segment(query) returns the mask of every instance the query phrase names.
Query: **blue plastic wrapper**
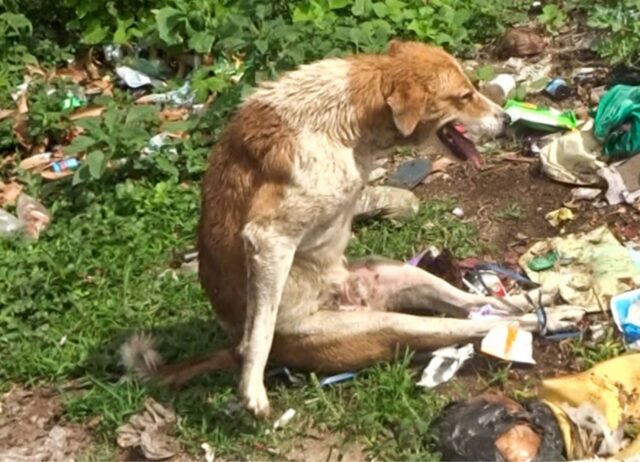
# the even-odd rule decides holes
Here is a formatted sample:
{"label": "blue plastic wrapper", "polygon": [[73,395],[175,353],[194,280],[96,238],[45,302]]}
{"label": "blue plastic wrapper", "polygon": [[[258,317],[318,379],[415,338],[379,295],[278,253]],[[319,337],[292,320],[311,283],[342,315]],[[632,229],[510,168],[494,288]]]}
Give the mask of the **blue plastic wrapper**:
{"label": "blue plastic wrapper", "polygon": [[636,349],[640,348],[640,289],[618,295],[612,298],[611,303],[611,307],[612,315],[616,324],[622,333],[626,342]]}

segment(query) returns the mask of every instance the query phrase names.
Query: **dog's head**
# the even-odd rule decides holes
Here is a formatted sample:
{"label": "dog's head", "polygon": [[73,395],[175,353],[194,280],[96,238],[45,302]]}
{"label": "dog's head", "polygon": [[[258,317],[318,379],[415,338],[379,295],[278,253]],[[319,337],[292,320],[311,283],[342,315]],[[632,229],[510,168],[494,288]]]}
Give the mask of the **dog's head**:
{"label": "dog's head", "polygon": [[475,136],[487,135],[494,136],[501,134],[506,126],[505,115],[502,109],[479,92],[473,85],[458,62],[449,54],[440,48],[416,42],[404,42],[395,40],[390,43],[388,53],[390,66],[387,72],[389,83],[386,101],[391,111],[395,125],[402,136],[416,138],[419,142],[431,138],[435,134],[444,147],[443,153],[456,160],[472,160],[477,167],[481,162],[480,156],[473,142],[461,134],[461,126]]}

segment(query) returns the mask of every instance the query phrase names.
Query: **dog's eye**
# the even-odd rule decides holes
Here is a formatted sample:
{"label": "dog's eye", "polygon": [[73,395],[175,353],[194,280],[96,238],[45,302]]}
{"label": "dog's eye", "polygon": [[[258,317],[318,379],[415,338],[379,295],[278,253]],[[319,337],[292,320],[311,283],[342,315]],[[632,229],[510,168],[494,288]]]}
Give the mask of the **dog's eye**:
{"label": "dog's eye", "polygon": [[460,100],[465,103],[471,101],[471,100],[473,97],[473,92],[470,91],[465,93],[460,96]]}

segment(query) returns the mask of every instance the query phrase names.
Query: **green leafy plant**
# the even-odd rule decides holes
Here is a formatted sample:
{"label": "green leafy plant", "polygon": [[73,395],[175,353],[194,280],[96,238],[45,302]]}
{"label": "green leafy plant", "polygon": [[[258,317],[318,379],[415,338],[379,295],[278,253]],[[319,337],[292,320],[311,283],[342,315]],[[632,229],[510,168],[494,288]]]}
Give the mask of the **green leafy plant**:
{"label": "green leafy plant", "polygon": [[151,129],[157,122],[157,111],[154,107],[146,106],[134,106],[127,110],[122,110],[113,105],[107,109],[102,117],[89,118],[79,121],[79,125],[84,129],[85,133],[74,138],[70,145],[64,148],[65,155],[85,154],[84,162],[75,173],[73,180],[74,185],[101,178],[104,174],[110,161],[121,159],[125,162],[130,161],[134,162],[139,161],[141,151],[147,144],[152,135]]}
{"label": "green leafy plant", "polygon": [[542,13],[538,16],[538,20],[543,24],[544,24],[548,32],[556,32],[567,23],[568,18],[566,13],[560,6],[553,4],[548,4],[543,7]]}

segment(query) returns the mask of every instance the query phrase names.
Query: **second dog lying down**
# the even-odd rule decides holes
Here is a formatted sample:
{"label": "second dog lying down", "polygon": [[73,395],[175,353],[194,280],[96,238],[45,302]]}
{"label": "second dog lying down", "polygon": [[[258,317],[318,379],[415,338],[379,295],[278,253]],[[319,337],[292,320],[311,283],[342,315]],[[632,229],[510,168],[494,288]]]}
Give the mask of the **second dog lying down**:
{"label": "second dog lying down", "polygon": [[[125,362],[143,374],[155,376],[172,383],[184,383],[196,374],[223,368],[241,368],[240,393],[246,407],[258,417],[269,414],[269,400],[262,380],[267,360],[293,368],[325,372],[353,370],[393,358],[398,348],[429,350],[456,343],[478,340],[494,326],[517,318],[525,329],[535,331],[538,323],[523,295],[498,299],[463,292],[427,272],[405,264],[377,258],[347,264],[345,257],[356,202],[364,187],[374,160],[401,146],[422,146],[428,143],[454,159],[480,163],[480,156],[472,142],[457,131],[458,123],[474,134],[500,135],[505,125],[503,110],[476,91],[456,60],[439,48],[418,43],[393,41],[386,53],[328,59],[309,64],[262,85],[244,102],[219,139],[203,181],[199,239],[199,277],[220,322],[231,338],[230,348],[175,365],[159,366],[149,344],[139,338],[124,347]],[[489,303],[509,316],[503,320],[467,320],[470,311]],[[558,326],[583,314],[575,312],[555,313],[550,322]],[[443,312],[448,318],[403,314],[403,310],[417,313]],[[543,300],[548,303],[554,291],[549,289]]]}

